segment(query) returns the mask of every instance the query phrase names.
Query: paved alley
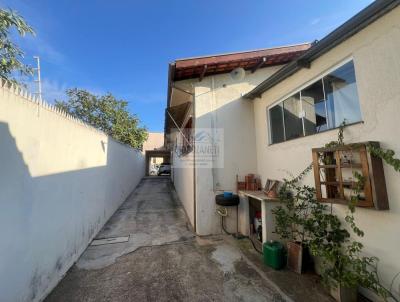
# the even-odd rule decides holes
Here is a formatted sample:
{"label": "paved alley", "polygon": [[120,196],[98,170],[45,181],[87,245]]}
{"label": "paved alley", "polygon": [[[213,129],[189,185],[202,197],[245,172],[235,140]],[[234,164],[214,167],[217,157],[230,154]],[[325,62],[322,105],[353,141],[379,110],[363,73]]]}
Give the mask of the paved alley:
{"label": "paved alley", "polygon": [[[253,264],[246,258],[237,246],[229,243],[229,237],[217,236],[202,238],[195,237],[189,226],[183,209],[174,195],[174,191],[168,178],[156,177],[152,178],[144,178],[136,189],[102,229],[94,241],[45,301],[97,301],[260,301],[292,301]],[[107,243],[107,240],[114,240],[118,243]],[[101,245],[92,245],[97,242]]]}

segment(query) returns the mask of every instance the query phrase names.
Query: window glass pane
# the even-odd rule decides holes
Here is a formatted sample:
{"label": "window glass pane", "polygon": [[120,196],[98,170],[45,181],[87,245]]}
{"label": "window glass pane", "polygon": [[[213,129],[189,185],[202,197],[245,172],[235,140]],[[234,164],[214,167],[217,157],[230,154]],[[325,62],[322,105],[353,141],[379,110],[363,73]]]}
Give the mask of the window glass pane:
{"label": "window glass pane", "polygon": [[280,103],[269,110],[270,125],[271,131],[271,138],[272,142],[270,143],[278,143],[284,141],[283,117],[283,112],[282,103]]}
{"label": "window glass pane", "polygon": [[345,120],[347,124],[362,121],[357,90],[355,74],[353,62],[352,62],[347,63],[325,77],[324,78],[325,91],[327,103],[328,117],[330,124],[330,128],[337,127]]}
{"label": "window glass pane", "polygon": [[306,135],[314,134],[328,129],[326,114],[326,110],[322,80],[320,80],[301,91],[302,105],[304,113],[304,126]]}
{"label": "window glass pane", "polygon": [[301,109],[300,94],[298,93],[286,99],[283,103],[284,109],[284,114],[285,130],[286,140],[288,140],[303,136],[303,129],[301,115]]}

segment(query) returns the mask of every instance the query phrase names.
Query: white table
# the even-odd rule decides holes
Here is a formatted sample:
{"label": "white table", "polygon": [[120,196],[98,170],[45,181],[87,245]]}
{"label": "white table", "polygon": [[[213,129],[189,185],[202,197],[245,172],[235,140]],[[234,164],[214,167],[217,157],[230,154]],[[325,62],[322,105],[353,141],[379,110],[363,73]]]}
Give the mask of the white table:
{"label": "white table", "polygon": [[275,229],[275,215],[272,214],[272,210],[281,204],[278,198],[270,198],[266,196],[264,192],[260,191],[239,191],[238,193],[240,200],[238,212],[239,215],[238,220],[238,228],[240,233],[247,236],[250,236],[250,231],[249,198],[257,200],[261,202],[262,235],[262,243],[272,240],[279,240],[279,236],[274,233]]}

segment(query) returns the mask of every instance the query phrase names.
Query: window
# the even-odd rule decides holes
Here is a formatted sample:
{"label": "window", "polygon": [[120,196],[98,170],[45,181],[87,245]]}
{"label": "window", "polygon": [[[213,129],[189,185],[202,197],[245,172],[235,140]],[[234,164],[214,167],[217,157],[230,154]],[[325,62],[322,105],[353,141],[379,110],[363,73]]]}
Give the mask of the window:
{"label": "window", "polygon": [[328,110],[328,117],[331,123],[332,128],[338,127],[345,119],[347,123],[353,123],[361,120],[361,115],[356,84],[353,62],[349,62],[328,75],[324,79],[325,90]]}
{"label": "window", "polygon": [[321,79],[313,84],[301,91],[301,96],[304,113],[304,125],[305,135],[309,135],[321,132],[328,129],[326,108],[326,104],[324,94],[323,83]]}
{"label": "window", "polygon": [[300,94],[298,93],[283,101],[283,115],[285,130],[285,136],[287,140],[303,136],[302,124],[301,113],[301,107]]}
{"label": "window", "polygon": [[339,127],[341,123],[345,120],[347,124],[358,122],[362,120],[359,102],[353,61],[350,61],[303,89],[282,101],[269,109],[269,114],[270,136],[272,144],[292,139],[306,135],[310,135]]}
{"label": "window", "polygon": [[181,153],[184,155],[190,153],[193,149],[193,135],[192,122],[192,118],[189,118],[189,119],[186,124],[182,130],[182,144]]}
{"label": "window", "polygon": [[283,113],[283,103],[280,103],[269,110],[270,123],[271,131],[271,135],[272,143],[277,143],[281,142],[285,140],[284,132]]}

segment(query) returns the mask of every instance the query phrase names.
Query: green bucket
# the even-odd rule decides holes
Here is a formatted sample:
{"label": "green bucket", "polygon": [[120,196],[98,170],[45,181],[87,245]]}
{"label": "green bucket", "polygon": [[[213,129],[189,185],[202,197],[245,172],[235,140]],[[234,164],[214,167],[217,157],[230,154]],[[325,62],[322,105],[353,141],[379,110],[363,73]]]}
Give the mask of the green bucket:
{"label": "green bucket", "polygon": [[284,266],[284,250],[283,246],[280,242],[274,241],[270,242],[265,242],[263,245],[263,258],[264,264],[277,270],[282,269]]}

